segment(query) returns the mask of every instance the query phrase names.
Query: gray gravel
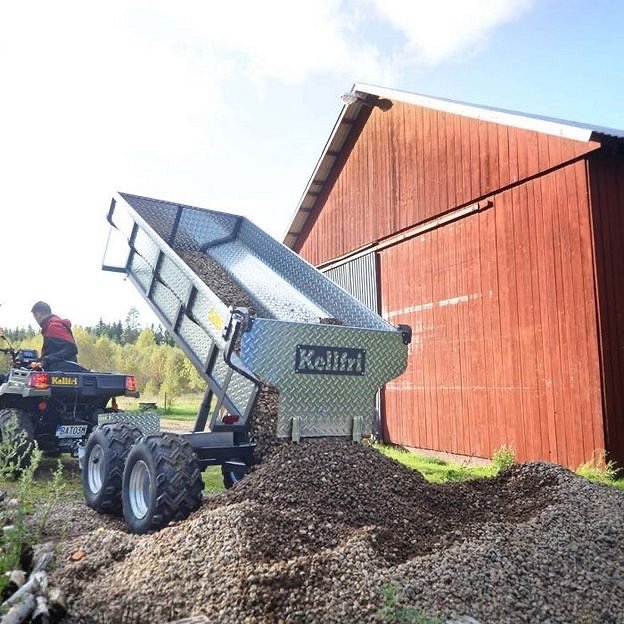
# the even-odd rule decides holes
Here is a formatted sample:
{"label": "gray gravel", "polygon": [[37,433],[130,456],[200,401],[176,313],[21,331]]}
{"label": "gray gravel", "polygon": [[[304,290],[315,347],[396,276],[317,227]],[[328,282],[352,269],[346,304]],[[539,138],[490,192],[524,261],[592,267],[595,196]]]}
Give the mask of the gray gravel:
{"label": "gray gravel", "polygon": [[[211,498],[187,520],[151,536],[132,536],[110,528],[71,540],[54,574],[70,594],[72,620],[95,613],[105,614],[109,621],[161,622],[203,614],[216,623],[313,622],[373,622],[381,604],[380,589],[389,582],[399,587],[404,605],[443,619],[471,616],[483,624],[491,622],[624,622],[624,554],[620,545],[624,536],[624,495],[613,488],[592,484],[558,466],[536,463],[517,466],[494,479],[441,486],[428,484],[422,476],[364,446],[337,440],[323,440],[279,446],[257,469],[231,491]],[[68,557],[80,547],[87,555],[77,563]]]}

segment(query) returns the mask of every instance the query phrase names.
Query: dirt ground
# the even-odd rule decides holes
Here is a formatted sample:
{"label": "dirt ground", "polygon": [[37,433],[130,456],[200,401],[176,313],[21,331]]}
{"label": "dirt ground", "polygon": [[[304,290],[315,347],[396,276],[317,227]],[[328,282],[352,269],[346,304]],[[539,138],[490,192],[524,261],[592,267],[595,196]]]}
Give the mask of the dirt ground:
{"label": "dirt ground", "polygon": [[161,418],[160,424],[161,426],[161,430],[165,432],[182,433],[191,432],[193,428],[194,422],[192,421],[183,421]]}

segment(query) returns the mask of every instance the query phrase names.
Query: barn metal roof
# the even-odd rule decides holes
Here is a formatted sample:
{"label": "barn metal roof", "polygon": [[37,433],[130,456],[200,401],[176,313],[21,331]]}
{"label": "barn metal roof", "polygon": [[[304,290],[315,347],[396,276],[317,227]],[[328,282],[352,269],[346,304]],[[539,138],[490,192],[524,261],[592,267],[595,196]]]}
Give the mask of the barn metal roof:
{"label": "barn metal roof", "polygon": [[619,139],[624,139],[624,130],[620,130],[495,108],[477,105],[361,83],[355,83],[350,92],[356,101],[344,105],[333,128],[329,138],[303,193],[284,239],[284,244],[290,247],[294,246],[316,204],[319,195],[329,178],[346,142],[350,136],[356,121],[362,112],[389,100],[433,109],[485,121],[553,135],[573,140],[585,142],[613,137]]}

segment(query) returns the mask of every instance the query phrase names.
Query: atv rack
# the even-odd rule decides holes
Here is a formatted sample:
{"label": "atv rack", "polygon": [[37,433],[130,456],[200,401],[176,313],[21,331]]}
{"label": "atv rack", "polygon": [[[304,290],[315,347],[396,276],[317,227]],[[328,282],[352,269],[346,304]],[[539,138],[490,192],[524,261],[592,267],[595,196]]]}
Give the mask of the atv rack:
{"label": "atv rack", "polygon": [[[381,386],[405,371],[411,332],[408,326],[392,326],[286,247],[243,217],[119,192],[113,199],[108,214],[110,231],[102,269],[126,274],[208,385],[192,434],[186,434],[203,467],[239,459],[250,460],[253,447],[249,442],[250,420],[261,384],[273,385],[280,391],[276,436],[297,441],[305,437],[348,436],[359,439],[370,434],[375,410],[375,395]],[[231,307],[205,282],[188,260],[203,258],[246,296],[248,307]]]}

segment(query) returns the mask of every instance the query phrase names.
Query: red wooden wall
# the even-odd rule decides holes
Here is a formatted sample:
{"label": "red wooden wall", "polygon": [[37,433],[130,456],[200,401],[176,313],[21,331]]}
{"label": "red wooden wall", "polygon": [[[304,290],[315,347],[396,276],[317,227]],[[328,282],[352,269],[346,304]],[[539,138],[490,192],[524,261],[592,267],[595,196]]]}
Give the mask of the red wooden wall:
{"label": "red wooden wall", "polygon": [[484,197],[509,185],[532,176],[597,148],[598,144],[579,142],[415,106],[396,103],[388,112],[374,110],[336,180],[330,196],[316,216],[316,222],[308,237],[294,248],[311,263],[316,264],[338,257],[373,241],[379,240],[403,229]]}
{"label": "red wooden wall", "polygon": [[601,363],[603,378],[603,395],[606,429],[606,446],[611,458],[624,465],[624,154],[617,155],[605,150],[591,156],[589,160],[589,174],[591,186],[591,199],[596,256],[597,278],[597,295],[599,314]]}
{"label": "red wooden wall", "polygon": [[503,443],[512,446],[520,460],[541,458],[576,467],[604,447],[590,220],[585,165],[582,160],[491,197],[494,206],[381,251],[382,313],[393,323],[409,323],[414,331],[407,373],[385,387],[386,434],[393,443],[489,458]]}

